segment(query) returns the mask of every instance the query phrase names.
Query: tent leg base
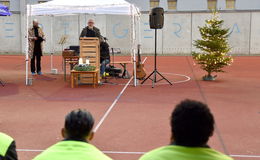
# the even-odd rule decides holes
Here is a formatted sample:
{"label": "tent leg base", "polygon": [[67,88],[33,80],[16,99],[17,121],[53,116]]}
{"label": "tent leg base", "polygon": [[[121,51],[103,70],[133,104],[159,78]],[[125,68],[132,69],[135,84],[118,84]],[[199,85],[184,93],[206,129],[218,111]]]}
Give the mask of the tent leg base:
{"label": "tent leg base", "polygon": [[51,69],[51,74],[57,75],[58,73],[58,69]]}
{"label": "tent leg base", "polygon": [[33,78],[28,78],[26,84],[26,86],[32,86],[33,82]]}

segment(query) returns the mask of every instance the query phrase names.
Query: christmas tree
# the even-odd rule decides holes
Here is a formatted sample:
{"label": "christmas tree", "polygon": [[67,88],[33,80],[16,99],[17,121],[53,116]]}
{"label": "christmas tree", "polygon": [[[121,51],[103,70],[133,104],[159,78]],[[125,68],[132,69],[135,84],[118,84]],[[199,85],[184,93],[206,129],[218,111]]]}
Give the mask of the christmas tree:
{"label": "christmas tree", "polygon": [[219,14],[217,12],[213,12],[212,15],[211,19],[207,20],[205,26],[201,27],[199,27],[200,34],[202,39],[198,40],[195,40],[193,45],[201,51],[201,53],[195,52],[192,53],[193,59],[200,65],[202,69],[206,71],[207,73],[208,74],[203,77],[203,80],[215,80],[216,74],[214,77],[211,73],[224,72],[223,68],[226,66],[230,65],[233,61],[232,57],[228,55],[228,54],[231,49],[228,42],[229,33],[229,29],[227,29],[223,28],[223,25],[224,21],[219,18]]}

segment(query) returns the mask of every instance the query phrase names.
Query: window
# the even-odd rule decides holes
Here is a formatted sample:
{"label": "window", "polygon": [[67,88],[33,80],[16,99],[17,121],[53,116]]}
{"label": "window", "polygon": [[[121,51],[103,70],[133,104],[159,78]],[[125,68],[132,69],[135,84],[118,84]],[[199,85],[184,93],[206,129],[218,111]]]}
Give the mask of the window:
{"label": "window", "polygon": [[150,8],[160,7],[159,6],[159,2],[161,1],[157,0],[150,0]]}
{"label": "window", "polygon": [[226,0],[226,9],[235,9],[235,0]]}
{"label": "window", "polygon": [[9,9],[10,7],[10,1],[8,0],[1,0],[3,1],[0,0],[0,3],[3,5],[8,7]]}
{"label": "window", "polygon": [[43,1],[38,1],[38,3],[44,3],[48,1],[45,1],[41,0]]}
{"label": "window", "polygon": [[211,10],[216,10],[217,6],[217,0],[208,0],[208,9]]}
{"label": "window", "polygon": [[168,0],[168,9],[171,10],[176,10],[177,6],[177,0]]}

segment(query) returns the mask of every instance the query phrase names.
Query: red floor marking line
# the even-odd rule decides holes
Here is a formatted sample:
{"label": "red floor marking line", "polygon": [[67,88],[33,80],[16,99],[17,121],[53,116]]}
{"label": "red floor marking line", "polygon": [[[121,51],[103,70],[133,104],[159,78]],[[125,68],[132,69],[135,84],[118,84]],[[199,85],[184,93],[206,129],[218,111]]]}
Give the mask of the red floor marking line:
{"label": "red floor marking line", "polygon": [[130,83],[133,79],[133,77],[131,77],[131,78],[119,94],[116,98],[112,104],[101,119],[97,125],[94,129],[93,131],[96,132],[97,132],[97,131],[104,121],[114,107],[124,92],[129,85]]}

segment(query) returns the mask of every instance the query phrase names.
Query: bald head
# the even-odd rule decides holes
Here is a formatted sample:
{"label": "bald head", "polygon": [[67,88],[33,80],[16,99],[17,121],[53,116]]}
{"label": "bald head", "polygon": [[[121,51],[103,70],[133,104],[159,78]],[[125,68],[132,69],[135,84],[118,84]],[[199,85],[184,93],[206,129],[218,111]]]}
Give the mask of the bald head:
{"label": "bald head", "polygon": [[35,19],[33,21],[33,25],[34,27],[38,27],[39,22],[37,21],[39,20]]}
{"label": "bald head", "polygon": [[93,19],[89,19],[88,22],[88,26],[89,28],[93,28],[94,26],[94,20]]}

